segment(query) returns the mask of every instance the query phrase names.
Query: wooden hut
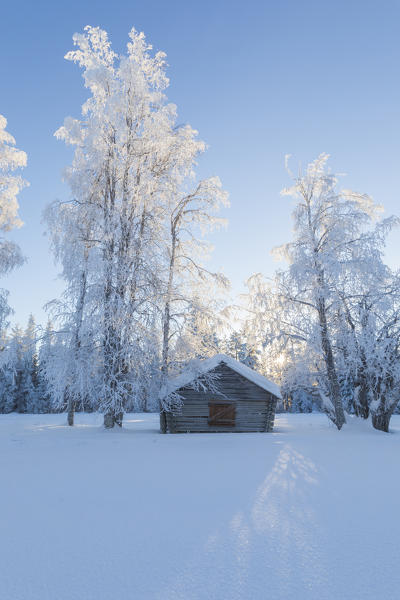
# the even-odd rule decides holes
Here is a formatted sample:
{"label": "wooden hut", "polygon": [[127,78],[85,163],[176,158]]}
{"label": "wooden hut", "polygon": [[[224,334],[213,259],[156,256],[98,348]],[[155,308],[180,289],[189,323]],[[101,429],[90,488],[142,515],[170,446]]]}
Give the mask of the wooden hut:
{"label": "wooden hut", "polygon": [[270,432],[273,428],[277,400],[281,398],[278,386],[250,368],[228,356],[220,354],[211,358],[198,362],[195,368],[190,369],[168,383],[161,395],[161,399],[175,397],[178,401],[177,405],[168,411],[163,411],[160,416],[161,433],[194,432]]}

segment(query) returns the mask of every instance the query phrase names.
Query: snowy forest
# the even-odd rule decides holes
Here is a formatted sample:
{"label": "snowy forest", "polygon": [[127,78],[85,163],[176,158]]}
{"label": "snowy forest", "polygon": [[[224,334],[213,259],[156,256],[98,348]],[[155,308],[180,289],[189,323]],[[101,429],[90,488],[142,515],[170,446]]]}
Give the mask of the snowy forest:
{"label": "snowy forest", "polygon": [[[228,192],[215,174],[201,180],[196,173],[197,160],[207,147],[193,127],[179,124],[176,107],[167,100],[166,54],[154,51],[141,32],[131,29],[125,55],[115,53],[105,30],[89,26],[73,37],[74,48],[64,57],[79,66],[88,96],[82,107],[70,106],[75,117],[67,116],[54,135],[73,149],[73,159],[63,172],[70,191],[70,200],[50,203],[43,216],[51,251],[65,286],[61,297],[47,299],[48,326],[37,326],[33,315],[25,326],[10,327],[11,312],[5,288],[0,295],[1,362],[0,369],[0,413],[67,412],[69,426],[74,424],[74,411],[102,412],[106,429],[122,425],[124,412],[167,410],[169,398],[160,400],[165,381],[200,360],[224,352],[281,385],[283,399],[279,410],[293,412],[323,411],[340,431],[349,413],[370,421],[375,429],[388,431],[391,416],[399,409],[400,369],[400,273],[390,268],[384,259],[388,235],[400,224],[397,216],[382,218],[383,209],[368,194],[341,188],[341,177],[330,170],[328,154],[322,153],[305,168],[297,168],[295,158],[286,157],[287,181],[282,181],[282,203],[288,197],[293,206],[292,221],[287,223],[288,239],[273,250],[279,265],[273,277],[250,271],[245,293],[232,301],[227,276],[207,268],[212,247],[206,236],[227,224],[219,212],[229,205]],[[0,266],[3,276],[27,260],[6,233],[22,224],[18,215],[18,194],[27,184],[22,175],[28,158],[8,131],[6,116],[0,116]]]}

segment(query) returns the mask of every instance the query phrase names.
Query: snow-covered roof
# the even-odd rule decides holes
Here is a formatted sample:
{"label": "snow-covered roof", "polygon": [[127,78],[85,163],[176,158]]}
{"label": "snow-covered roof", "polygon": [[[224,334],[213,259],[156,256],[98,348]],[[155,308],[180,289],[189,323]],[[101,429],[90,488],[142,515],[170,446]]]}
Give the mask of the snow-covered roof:
{"label": "snow-covered roof", "polygon": [[222,363],[226,364],[229,368],[261,388],[269,392],[275,396],[281,399],[280,389],[278,385],[253,370],[244,364],[224,354],[218,354],[213,357],[203,360],[193,361],[187,369],[178,376],[169,380],[161,393],[161,398],[164,398],[182,388],[187,386],[204,374],[214,369]]}

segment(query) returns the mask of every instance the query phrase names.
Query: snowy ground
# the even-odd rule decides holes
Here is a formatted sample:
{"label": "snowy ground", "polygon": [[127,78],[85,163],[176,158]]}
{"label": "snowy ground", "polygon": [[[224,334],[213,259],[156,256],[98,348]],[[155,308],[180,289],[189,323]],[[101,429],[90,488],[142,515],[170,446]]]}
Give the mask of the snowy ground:
{"label": "snowy ground", "polygon": [[78,426],[72,429],[65,426],[65,415],[0,415],[0,597],[5,600],[192,600],[267,600],[314,600],[388,600],[399,598],[400,528],[400,417],[393,417],[391,434],[376,433],[369,426],[353,422],[339,434],[322,415],[278,415],[274,434],[209,434],[159,435],[156,415],[128,415],[124,431],[107,432],[101,429],[99,415],[77,415]]}

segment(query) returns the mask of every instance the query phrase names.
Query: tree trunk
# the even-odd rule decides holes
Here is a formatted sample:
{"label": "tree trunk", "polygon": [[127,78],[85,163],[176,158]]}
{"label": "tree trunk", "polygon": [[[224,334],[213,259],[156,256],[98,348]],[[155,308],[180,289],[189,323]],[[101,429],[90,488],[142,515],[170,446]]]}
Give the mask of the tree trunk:
{"label": "tree trunk", "polygon": [[108,412],[104,414],[104,426],[106,429],[110,429],[114,427],[115,422],[115,418],[113,413],[112,412]]}
{"label": "tree trunk", "polygon": [[335,424],[339,431],[346,422],[343,406],[340,390],[339,384],[337,382],[333,382],[332,395],[333,403],[335,410]]}
{"label": "tree trunk", "polygon": [[104,427],[107,429],[111,429],[116,425],[120,427],[122,427],[123,419],[123,412],[118,412],[116,413],[112,410],[111,410],[104,414]]}
{"label": "tree trunk", "polygon": [[169,269],[168,280],[165,299],[164,313],[162,326],[163,330],[162,355],[162,365],[161,369],[164,381],[168,376],[169,349],[170,333],[170,323],[171,315],[170,315],[172,295],[172,291],[174,276],[175,264],[176,248],[177,240],[175,228],[177,223],[174,220],[171,226],[171,249]]}
{"label": "tree trunk", "polygon": [[[395,410],[398,403],[398,396],[393,394],[393,378],[383,380],[381,379],[378,383],[375,393],[379,398],[379,403],[376,410],[371,411],[372,417],[372,424],[375,429],[385,432],[389,432],[389,423],[392,415]],[[382,393],[382,384],[385,383],[385,391]]]}
{"label": "tree trunk", "polygon": [[330,395],[330,399],[334,408],[334,418],[333,420],[339,431],[346,422],[338,377],[337,376],[332,349],[329,337],[325,305],[324,300],[319,300],[318,311],[321,334],[321,343],[324,355],[324,358],[327,370],[327,375]]}
{"label": "tree trunk", "polygon": [[[166,293],[166,300],[164,310],[162,326],[163,331],[162,354],[162,362],[161,371],[162,377],[161,381],[163,386],[166,382],[168,378],[169,354],[170,328],[170,314],[175,264],[176,247],[177,241],[175,228],[176,226],[177,220],[173,220],[171,227],[171,251],[170,260],[168,281]],[[167,433],[167,420],[165,411],[162,408],[162,401],[160,401],[160,432],[164,434]]]}
{"label": "tree trunk", "polygon": [[389,424],[392,413],[393,412],[384,412],[386,413],[375,414],[377,413],[372,413],[372,424],[375,429],[385,432],[389,432]]}
{"label": "tree trunk", "polygon": [[143,407],[143,412],[147,413],[148,411],[149,413],[148,404],[148,394],[146,390],[145,390],[144,394]]}
{"label": "tree trunk", "polygon": [[[87,283],[87,272],[88,254],[89,252],[88,247],[85,247],[84,254],[84,267],[81,274],[80,283],[80,292],[76,307],[75,335],[74,336],[74,350],[75,370],[79,359],[79,354],[81,345],[80,334],[83,321],[83,313],[86,295]],[[81,398],[76,396],[74,397],[76,398],[70,397],[72,391],[69,391],[67,404],[68,418],[67,416],[69,426],[74,426],[74,419],[76,404],[76,400]]]}
{"label": "tree trunk", "polygon": [[160,413],[160,433],[164,434],[167,433],[167,423],[166,414],[164,410],[161,410]]}
{"label": "tree trunk", "polygon": [[368,389],[366,383],[361,383],[356,402],[354,402],[354,407],[355,415],[364,419],[367,419],[369,415],[368,394]]}
{"label": "tree trunk", "polygon": [[75,407],[75,403],[73,399],[69,399],[68,402],[68,415],[67,417],[69,427],[74,425]]}
{"label": "tree trunk", "polygon": [[[369,409],[369,393],[368,368],[367,361],[363,347],[359,348],[359,352],[361,359],[361,367],[359,371],[359,386],[360,384],[357,400],[354,405],[355,414],[365,419],[369,417],[370,410]],[[363,319],[363,327],[365,330],[365,319]]]}
{"label": "tree trunk", "polygon": [[[116,187],[116,177],[114,172],[108,164],[106,168],[107,184],[105,196],[106,200],[103,211],[105,242],[103,249],[104,271],[104,309],[103,336],[104,384],[105,392],[104,403],[106,407],[104,415],[104,428],[109,429],[113,428],[115,424],[122,425],[122,419],[120,415],[122,407],[117,392],[117,383],[121,375],[121,331],[117,327],[115,321],[115,308],[116,292],[114,282],[114,276],[116,241],[113,220],[115,207]],[[112,159],[112,153],[110,149],[110,159]]]}
{"label": "tree trunk", "polygon": [[315,236],[315,229],[313,224],[311,206],[311,197],[305,197],[307,208],[309,232],[313,240],[314,266],[317,279],[316,294],[316,305],[320,327],[321,343],[322,350],[327,372],[328,385],[330,400],[333,406],[334,412],[334,416],[332,419],[339,431],[346,421],[344,411],[339,381],[336,369],[329,332],[327,316],[327,311],[325,299],[327,288],[325,281],[324,270],[320,262],[319,256],[320,248]]}

